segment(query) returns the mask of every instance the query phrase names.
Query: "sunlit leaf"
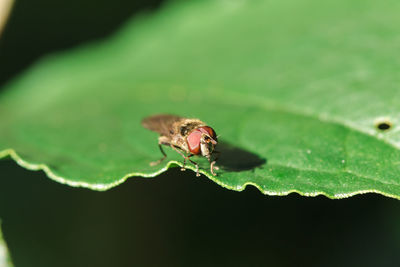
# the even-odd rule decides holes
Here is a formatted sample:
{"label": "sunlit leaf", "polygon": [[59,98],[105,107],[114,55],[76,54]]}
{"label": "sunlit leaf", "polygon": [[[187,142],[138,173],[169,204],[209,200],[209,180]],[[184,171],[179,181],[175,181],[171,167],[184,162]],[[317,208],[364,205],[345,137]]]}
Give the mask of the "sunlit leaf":
{"label": "sunlit leaf", "polygon": [[201,162],[201,172],[223,187],[241,191],[250,183],[270,195],[284,195],[294,191],[309,196],[321,194],[334,198],[347,197],[358,193],[375,192],[396,198],[400,197],[400,129],[399,50],[400,2],[396,1],[307,1],[183,1],[168,6],[156,14],[131,22],[109,40],[46,58],[9,85],[0,98],[0,156],[11,156],[21,165],[30,169],[42,169],[53,179],[70,185],[105,190],[132,176],[155,176],[169,167],[181,165],[182,157],[168,148],[169,162],[151,168],[148,163],[161,157],[157,144],[157,135],[140,126],[142,117],[157,113],[170,113],[201,119],[213,127],[220,136],[222,153],[219,162],[221,169],[216,177],[210,175],[206,159],[194,159]]}

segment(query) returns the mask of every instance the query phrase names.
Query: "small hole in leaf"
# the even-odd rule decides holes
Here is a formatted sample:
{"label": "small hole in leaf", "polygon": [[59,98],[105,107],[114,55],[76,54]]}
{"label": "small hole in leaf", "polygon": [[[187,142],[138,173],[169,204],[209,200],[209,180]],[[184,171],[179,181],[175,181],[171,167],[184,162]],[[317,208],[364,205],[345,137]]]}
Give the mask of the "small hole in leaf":
{"label": "small hole in leaf", "polygon": [[390,121],[379,121],[376,125],[377,129],[382,130],[380,131],[385,131],[389,130],[392,126],[392,125]]}

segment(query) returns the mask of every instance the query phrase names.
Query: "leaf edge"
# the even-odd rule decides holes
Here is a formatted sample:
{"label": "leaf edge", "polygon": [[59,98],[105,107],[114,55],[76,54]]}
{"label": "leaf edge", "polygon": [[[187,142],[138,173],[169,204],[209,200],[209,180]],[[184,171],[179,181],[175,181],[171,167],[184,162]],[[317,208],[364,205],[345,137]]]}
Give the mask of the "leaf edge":
{"label": "leaf edge", "polygon": [[[133,172],[127,174],[115,182],[107,184],[100,183],[94,184],[83,182],[72,181],[67,178],[58,175],[53,172],[50,167],[43,163],[37,164],[31,163],[25,160],[13,149],[0,150],[0,159],[9,157],[13,160],[20,166],[26,169],[34,171],[42,171],[51,179],[59,183],[74,187],[87,188],[96,191],[106,191],[123,183],[129,178],[134,177],[153,178],[165,172],[174,166],[178,166],[182,167],[182,163],[174,160],[168,161],[164,166],[164,167],[153,173],[147,173]],[[265,195],[272,196],[286,196],[293,193],[297,193],[301,196],[311,197],[324,196],[330,199],[342,199],[362,194],[373,193],[400,200],[400,196],[373,189],[364,190],[360,190],[348,193],[333,194],[333,195],[322,191],[308,192],[303,192],[295,189],[281,192],[264,190],[259,184],[252,182],[247,182],[241,185],[234,187],[224,183],[214,176],[203,170],[198,171],[214,182],[224,188],[235,191],[240,192],[244,191],[249,186],[253,186]],[[195,168],[189,165],[184,167],[196,172]]]}

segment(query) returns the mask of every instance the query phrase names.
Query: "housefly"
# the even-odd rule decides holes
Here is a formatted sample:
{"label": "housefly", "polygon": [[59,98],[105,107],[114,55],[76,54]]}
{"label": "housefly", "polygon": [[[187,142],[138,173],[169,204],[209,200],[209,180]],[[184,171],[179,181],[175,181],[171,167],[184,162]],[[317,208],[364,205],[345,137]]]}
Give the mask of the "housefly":
{"label": "housefly", "polygon": [[143,127],[160,134],[158,144],[163,157],[157,161],[150,163],[151,167],[160,163],[167,157],[161,145],[169,146],[181,155],[184,159],[183,165],[181,170],[185,170],[185,165],[187,160],[194,164],[196,167],[196,175],[200,177],[198,164],[191,159],[192,156],[197,155],[206,157],[210,163],[211,174],[216,175],[214,171],[220,169],[215,164],[215,160],[212,160],[213,153],[218,153],[214,149],[218,141],[215,131],[205,123],[198,119],[187,118],[174,115],[164,114],[160,114],[147,117],[142,120]]}

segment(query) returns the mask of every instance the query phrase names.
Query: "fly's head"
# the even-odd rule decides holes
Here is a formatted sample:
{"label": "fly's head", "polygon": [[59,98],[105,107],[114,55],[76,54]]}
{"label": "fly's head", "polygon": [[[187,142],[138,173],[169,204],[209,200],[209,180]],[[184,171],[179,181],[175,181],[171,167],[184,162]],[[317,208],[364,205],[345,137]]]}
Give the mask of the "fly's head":
{"label": "fly's head", "polygon": [[215,131],[211,127],[207,126],[202,126],[195,129],[188,134],[187,138],[187,142],[189,150],[192,154],[197,155],[201,155],[205,157],[210,160],[211,154],[213,153],[214,149],[218,142],[217,137]]}

